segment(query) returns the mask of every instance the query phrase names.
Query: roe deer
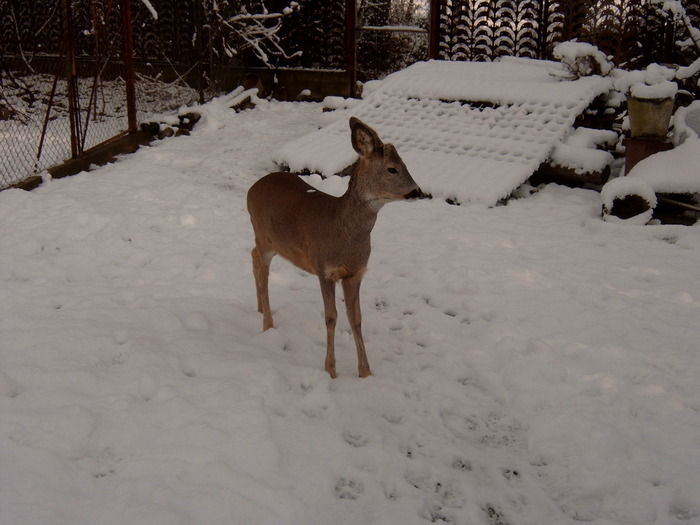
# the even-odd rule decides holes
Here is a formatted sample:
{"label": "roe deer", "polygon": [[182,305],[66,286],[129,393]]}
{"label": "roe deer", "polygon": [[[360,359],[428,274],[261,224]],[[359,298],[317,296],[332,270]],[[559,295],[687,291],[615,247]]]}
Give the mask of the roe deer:
{"label": "roe deer", "polygon": [[255,235],[255,247],[252,251],[253,269],[257,291],[258,311],[263,313],[263,331],[273,326],[268,293],[268,282],[270,263],[276,253],[302,269],[318,276],[323,298],[327,335],[327,349],[325,369],[334,379],[337,375],[334,348],[334,334],[337,316],[335,301],[335,283],[341,279],[346,305],[347,313],[358,353],[358,367],[360,378],[371,375],[361,331],[361,315],[359,299],[360,284],[370,255],[370,235],[376,221],[378,212],[385,203],[396,200],[418,198],[422,193],[392,144],[383,144],[374,130],[354,117],[350,119],[352,146],[360,156],[352,171],[347,191],[340,197],[335,197],[317,190],[300,179],[296,174],[284,172],[269,174],[258,181],[248,190],[247,205]]}

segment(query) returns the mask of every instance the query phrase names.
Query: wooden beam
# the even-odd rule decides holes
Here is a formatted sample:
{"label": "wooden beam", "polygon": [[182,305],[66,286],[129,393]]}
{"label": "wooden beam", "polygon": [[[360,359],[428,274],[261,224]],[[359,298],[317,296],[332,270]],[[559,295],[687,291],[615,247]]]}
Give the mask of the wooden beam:
{"label": "wooden beam", "polygon": [[142,145],[150,144],[154,137],[153,131],[144,130],[134,132],[125,134],[107,142],[85,151],[82,157],[69,160],[60,165],[48,169],[49,174],[56,179],[74,175],[80,172],[89,170],[90,166],[95,165],[100,166],[114,161],[119,154],[135,152]]}

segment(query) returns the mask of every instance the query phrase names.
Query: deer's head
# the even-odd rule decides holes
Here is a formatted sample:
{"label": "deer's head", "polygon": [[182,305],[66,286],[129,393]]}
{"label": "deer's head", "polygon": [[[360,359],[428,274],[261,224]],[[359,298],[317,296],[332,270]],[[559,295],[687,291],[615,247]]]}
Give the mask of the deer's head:
{"label": "deer's head", "polygon": [[360,155],[357,167],[354,172],[353,176],[368,200],[376,201],[381,204],[396,200],[417,198],[422,195],[422,191],[413,179],[394,146],[390,144],[384,144],[373,129],[355,117],[351,117],[350,124],[353,149]]}

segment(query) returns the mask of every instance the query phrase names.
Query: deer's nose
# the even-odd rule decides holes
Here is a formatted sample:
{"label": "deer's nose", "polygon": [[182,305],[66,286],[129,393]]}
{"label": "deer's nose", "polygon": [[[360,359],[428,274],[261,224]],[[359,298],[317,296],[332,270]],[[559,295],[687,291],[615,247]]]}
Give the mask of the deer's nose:
{"label": "deer's nose", "polygon": [[426,196],[425,195],[420,188],[416,188],[404,196],[405,200],[410,200],[423,198]]}

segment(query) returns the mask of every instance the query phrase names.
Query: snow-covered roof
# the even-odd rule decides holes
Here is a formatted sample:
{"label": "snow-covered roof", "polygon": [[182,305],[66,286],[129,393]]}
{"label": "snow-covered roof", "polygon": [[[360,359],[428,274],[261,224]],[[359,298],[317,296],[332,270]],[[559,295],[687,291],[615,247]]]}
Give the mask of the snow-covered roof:
{"label": "snow-covered roof", "polygon": [[570,131],[576,118],[597,96],[611,89],[610,79],[595,76],[572,81],[562,81],[550,74],[550,70],[561,70],[561,65],[553,62],[509,58],[490,63],[430,61],[417,63],[369,86],[363,101],[342,113],[343,117],[317,131],[286,144],[278,153],[275,160],[295,171],[308,170],[328,175],[343,171],[355,161],[357,156],[351,146],[347,117],[356,116],[374,128],[383,140],[394,144],[422,189],[437,196],[494,205],[526,181]]}

